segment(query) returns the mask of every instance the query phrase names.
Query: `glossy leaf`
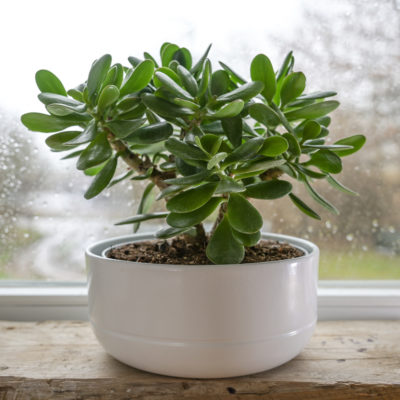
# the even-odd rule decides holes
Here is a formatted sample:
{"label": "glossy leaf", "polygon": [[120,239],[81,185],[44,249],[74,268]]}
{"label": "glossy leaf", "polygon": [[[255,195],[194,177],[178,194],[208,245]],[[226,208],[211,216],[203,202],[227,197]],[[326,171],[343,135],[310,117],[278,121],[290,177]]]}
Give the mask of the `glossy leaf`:
{"label": "glossy leaf", "polygon": [[166,141],[165,145],[166,149],[176,156],[185,160],[203,160],[207,161],[210,157],[199,148],[194,146],[183,142],[173,137]]}
{"label": "glossy leaf", "polygon": [[201,207],[192,212],[184,213],[170,213],[167,218],[167,223],[171,226],[177,228],[183,228],[190,227],[196,225],[200,223],[215,211],[218,206],[221,202],[226,201],[221,197],[213,197],[205,204]]}
{"label": "glossy leaf", "polygon": [[304,94],[299,97],[299,99],[304,100],[313,100],[325,98],[330,97],[337,95],[337,93],[333,91],[318,91],[320,92],[316,92],[308,94]]}
{"label": "glossy leaf", "polygon": [[163,99],[159,98],[154,95],[146,93],[148,94],[144,94],[142,98],[145,105],[157,114],[163,117],[169,118],[189,116],[188,115],[193,115],[193,111],[187,108],[181,107],[171,103]]}
{"label": "glossy leaf", "polygon": [[280,92],[281,103],[283,107],[286,104],[295,99],[302,94],[305,88],[306,83],[306,79],[305,75],[301,72],[290,73],[284,80]]}
{"label": "glossy leaf", "polygon": [[260,103],[255,103],[249,107],[249,112],[250,116],[267,127],[274,127],[280,124],[280,119],[278,115],[272,108],[267,105]]}
{"label": "glossy leaf", "polygon": [[77,170],[84,170],[94,166],[100,164],[110,158],[112,154],[112,151],[107,139],[106,133],[101,131],[97,136],[81,154],[78,160],[77,165]]}
{"label": "glossy leaf", "polygon": [[273,68],[271,62],[267,56],[263,54],[259,54],[252,60],[250,69],[251,77],[253,81],[258,81],[263,83],[263,88],[261,93],[267,101],[271,101],[274,96],[276,89],[276,84],[275,73]]}
{"label": "glossy leaf", "polygon": [[195,76],[199,74],[199,73],[203,68],[204,63],[207,58],[212,45],[213,44],[210,44],[204,53],[194,66],[191,68],[190,72]]}
{"label": "glossy leaf", "polygon": [[313,199],[333,214],[338,215],[339,215],[339,211],[329,202],[321,195],[311,186],[307,177],[305,177],[304,182],[305,185],[307,190]]}
{"label": "glossy leaf", "polygon": [[[155,198],[153,190],[155,186],[154,182],[149,182],[143,192],[137,211],[137,214],[142,215],[147,213],[151,207],[152,203],[153,203]],[[133,230],[135,234],[138,230],[139,230],[141,221],[136,221],[133,225]]]}
{"label": "glossy leaf", "polygon": [[188,49],[183,47],[184,48],[180,48],[174,53],[173,58],[173,60],[175,60],[179,62],[179,64],[188,70],[190,70],[192,66],[192,57],[190,52]]}
{"label": "glossy leaf", "polygon": [[321,220],[321,217],[298,197],[292,193],[290,193],[289,196],[291,200],[297,208],[299,208],[302,212],[310,217],[315,218],[313,219]]}
{"label": "glossy leaf", "polygon": [[229,91],[230,81],[228,73],[224,70],[218,70],[211,74],[210,90],[212,95],[217,96],[223,95]]}
{"label": "glossy leaf", "polygon": [[70,145],[64,144],[67,142],[81,134],[81,131],[65,131],[63,132],[57,133],[50,136],[45,140],[46,144],[53,150],[55,151],[59,151],[68,150],[76,146],[72,145]]}
{"label": "glossy leaf", "polygon": [[265,141],[263,137],[259,137],[250,139],[235,149],[232,153],[228,155],[224,162],[224,166],[226,166],[239,161],[247,160],[255,156]]}
{"label": "glossy leaf", "polygon": [[109,183],[108,187],[111,187],[123,181],[131,176],[134,172],[133,170],[129,170],[119,175],[115,178]]}
{"label": "glossy leaf", "polygon": [[115,225],[122,225],[131,224],[139,222],[148,221],[146,220],[165,218],[169,213],[167,212],[156,212],[154,213],[138,214],[132,217],[125,219],[114,224]]}
{"label": "glossy leaf", "polygon": [[290,182],[282,180],[273,180],[269,181],[265,181],[248,185],[246,189],[245,195],[252,198],[261,199],[271,200],[280,198],[290,193],[292,189],[292,186]]}
{"label": "glossy leaf", "polygon": [[229,140],[235,148],[241,145],[242,141],[242,133],[243,129],[242,118],[239,116],[234,116],[236,117],[226,118],[222,119],[221,121],[223,129]]}
{"label": "glossy leaf", "polygon": [[172,125],[166,122],[157,123],[145,126],[138,129],[124,138],[125,141],[129,143],[140,144],[150,144],[155,143],[166,140],[172,135],[173,131]]}
{"label": "glossy leaf", "polygon": [[341,104],[337,101],[331,100],[322,102],[306,106],[296,110],[290,111],[285,113],[286,118],[290,121],[302,119],[313,119],[324,116],[334,110]]}
{"label": "glossy leaf", "polygon": [[358,151],[364,145],[366,141],[366,137],[363,135],[355,135],[350,137],[349,137],[339,140],[334,143],[336,145],[348,145],[353,147],[352,149],[340,150],[334,150],[334,153],[341,157],[347,156],[352,154]]}
{"label": "glossy leaf", "polygon": [[200,143],[201,148],[202,148],[211,155],[215,155],[218,151],[222,142],[222,138],[219,136],[211,134],[205,134],[200,138],[198,139]]}
{"label": "glossy leaf", "polygon": [[93,180],[91,184],[87,190],[84,195],[85,199],[90,199],[96,196],[104,190],[108,185],[112,179],[114,175],[117,165],[117,157],[112,157],[105,165],[97,174]]}
{"label": "glossy leaf", "polygon": [[230,177],[226,176],[225,178],[218,182],[218,183],[217,187],[215,191],[215,194],[231,193],[238,193],[246,191],[244,185],[240,182],[235,181],[235,180]]}
{"label": "glossy leaf", "polygon": [[207,258],[215,264],[238,264],[243,260],[245,253],[244,248],[240,241],[235,237],[233,233],[227,217],[225,215],[224,217],[217,227],[210,239],[206,250]]}
{"label": "glossy leaf", "polygon": [[207,169],[210,170],[211,170],[216,166],[222,161],[226,158],[227,154],[226,152],[222,152],[216,154],[211,158],[207,164]]}
{"label": "glossy leaf", "polygon": [[310,161],[306,162],[305,165],[313,165],[319,168],[321,171],[329,173],[334,173],[334,174],[342,172],[342,163],[339,156],[333,152],[325,149],[321,149],[311,155]]}
{"label": "glossy leaf", "polygon": [[208,114],[209,117],[213,119],[218,119],[235,117],[237,115],[241,112],[244,106],[244,104],[243,100],[238,99],[224,105],[218,110],[216,112]]}
{"label": "glossy leaf", "polygon": [[111,63],[111,55],[107,54],[101,57],[93,63],[88,76],[87,84],[88,98],[91,103],[94,103],[95,98],[98,96],[100,88],[108,73]]}
{"label": "glossy leaf", "polygon": [[135,68],[133,72],[129,77],[122,85],[120,90],[121,96],[134,92],[137,92],[145,88],[150,82],[152,80],[155,66],[153,60],[144,60]]}
{"label": "glossy leaf", "polygon": [[296,137],[290,133],[286,133],[281,136],[287,141],[289,146],[288,148],[288,152],[297,157],[298,156],[300,156],[301,152],[300,144],[299,143]]}
{"label": "glossy leaf", "polygon": [[179,50],[179,46],[178,46],[175,44],[167,43],[161,50],[161,54],[162,66],[168,66],[170,62],[171,62],[176,51]]}
{"label": "glossy leaf", "polygon": [[177,68],[177,73],[181,80],[185,88],[190,94],[190,95],[194,97],[197,95],[198,89],[199,91],[198,85],[196,80],[189,71],[188,69],[181,65],[180,64]]}
{"label": "glossy leaf", "polygon": [[231,193],[229,196],[226,215],[232,228],[240,232],[249,234],[258,232],[261,228],[263,224],[263,221],[261,216],[255,207],[244,197],[240,194],[236,193]]}
{"label": "glossy leaf", "polygon": [[192,227],[186,228],[176,228],[168,227],[166,228],[160,229],[160,230],[156,232],[156,237],[160,239],[167,239],[184,233],[190,230],[191,228]]}
{"label": "glossy leaf", "polygon": [[348,188],[341,183],[330,175],[328,173],[327,179],[328,183],[333,187],[338,190],[343,192],[344,193],[349,194],[355,196],[356,196],[360,195],[356,192]]}
{"label": "glossy leaf", "polygon": [[96,137],[97,131],[97,125],[95,120],[92,120],[81,133],[67,142],[65,143],[68,145],[77,145],[87,143],[92,141]]}
{"label": "glossy leaf", "polygon": [[280,136],[272,136],[267,138],[266,138],[262,146],[258,152],[258,154],[259,154],[270,157],[275,157],[280,155],[286,151],[288,150],[289,145],[287,141],[284,137]]}
{"label": "glossy leaf", "polygon": [[167,202],[166,206],[169,211],[177,213],[185,213],[193,211],[198,209],[209,201],[214,193],[218,183],[207,183],[180,193],[173,197]]}
{"label": "glossy leaf", "polygon": [[185,186],[190,185],[197,184],[204,181],[205,179],[209,178],[212,174],[212,172],[208,170],[203,170],[203,171],[196,173],[195,174],[182,177],[167,179],[166,178],[165,183],[176,185],[180,185]]}
{"label": "glossy leaf", "polygon": [[63,130],[69,127],[79,125],[81,121],[74,122],[70,120],[45,114],[33,112],[24,114],[21,118],[21,122],[31,131],[47,133],[55,132]]}
{"label": "glossy leaf", "polygon": [[219,62],[219,63],[224,70],[228,73],[232,81],[238,84],[245,84],[246,82],[247,81],[243,78],[227,65],[224,63],[220,61]]}
{"label": "glossy leaf", "polygon": [[259,94],[263,89],[265,85],[261,82],[257,81],[253,82],[247,83],[233,90],[218,97],[216,100],[220,102],[230,102],[235,100],[240,99],[244,101],[247,101]]}
{"label": "glossy leaf", "polygon": [[311,120],[306,122],[302,130],[302,137],[303,141],[317,138],[321,131],[321,127],[319,123],[313,120]]}
{"label": "glossy leaf", "polygon": [[178,85],[181,87],[182,83],[178,75],[171,69],[167,67],[161,67],[156,70],[153,79],[154,84],[156,88],[158,88],[162,86],[162,82],[158,79],[157,74],[158,73],[162,73],[166,75],[171,79]]}
{"label": "glossy leaf", "polygon": [[106,85],[102,90],[98,101],[97,108],[98,113],[102,114],[106,108],[110,106],[115,103],[118,99],[120,95],[119,89],[114,85]]}
{"label": "glossy leaf", "polygon": [[35,75],[35,79],[38,87],[41,92],[50,93],[54,93],[63,96],[67,96],[67,93],[63,85],[57,76],[51,72],[47,70],[38,70]]}
{"label": "glossy leaf", "polygon": [[184,89],[169,76],[162,72],[157,72],[156,71],[155,76],[160,83],[162,88],[163,87],[173,94],[174,94],[179,97],[186,99],[192,99],[192,97],[190,93],[189,93]]}
{"label": "glossy leaf", "polygon": [[131,134],[132,133],[140,127],[146,122],[146,118],[138,118],[140,119],[126,120],[116,120],[107,122],[106,125],[112,132],[117,138],[124,138]]}
{"label": "glossy leaf", "polygon": [[211,64],[210,60],[207,59],[204,64],[204,67],[202,72],[202,76],[197,94],[195,96],[199,97],[203,96],[206,92],[207,91],[210,80],[211,70]]}
{"label": "glossy leaf", "polygon": [[261,237],[261,233],[260,231],[253,233],[249,234],[240,232],[235,230],[236,229],[232,229],[233,236],[244,246],[247,247],[251,247],[256,245],[259,241]]}
{"label": "glossy leaf", "polygon": [[235,174],[236,178],[238,178],[243,174],[251,173],[254,172],[258,172],[260,173],[266,170],[273,168],[279,167],[286,163],[285,159],[272,160],[268,160],[258,161],[246,164],[243,164],[238,168],[231,172]]}

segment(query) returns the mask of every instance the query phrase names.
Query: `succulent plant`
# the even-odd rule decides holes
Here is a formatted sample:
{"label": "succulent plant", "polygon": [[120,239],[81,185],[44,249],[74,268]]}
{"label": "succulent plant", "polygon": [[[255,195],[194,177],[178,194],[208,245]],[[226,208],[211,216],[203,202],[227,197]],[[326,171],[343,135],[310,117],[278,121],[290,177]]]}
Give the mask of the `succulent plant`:
{"label": "succulent plant", "polygon": [[[239,263],[243,260],[245,247],[255,245],[259,240],[263,221],[259,211],[248,199],[275,200],[287,195],[302,212],[313,218],[320,219],[319,215],[293,192],[290,180],[297,180],[303,183],[313,199],[332,213],[337,214],[337,209],[313,188],[313,180],[326,179],[330,185],[346,193],[356,194],[333,177],[342,171],[342,158],[359,150],[365,142],[364,135],[354,135],[330,144],[326,140],[331,119],[328,115],[339,106],[339,101],[328,99],[336,95],[333,91],[305,93],[306,77],[302,72],[294,72],[294,58],[291,51],[285,58],[279,70],[275,71],[268,57],[263,54],[257,55],[250,63],[250,80],[245,80],[224,63],[220,62],[221,68],[214,70],[208,56],[211,45],[193,66],[190,50],[166,42],[161,46],[159,62],[148,53],[144,53],[144,60],[129,56],[130,67],[114,64],[110,55],[106,54],[94,62],[84,83],[68,91],[54,74],[46,70],[36,72],[36,81],[40,90],[39,99],[46,107],[48,114],[26,113],[20,119],[30,131],[52,133],[45,141],[53,152],[69,151],[63,159],[77,158],[76,168],[94,177],[84,197],[93,198],[107,188],[127,179],[148,181],[136,215],[117,224],[133,224],[136,232],[142,220],[165,219],[168,226],[155,234],[160,239],[185,234],[207,244],[207,257],[215,264]],[[166,199],[166,212],[148,212],[149,195],[155,188],[159,189],[158,199]],[[128,171],[120,176],[114,177],[119,159],[126,163]],[[213,216],[215,221],[208,238],[202,222]]]}

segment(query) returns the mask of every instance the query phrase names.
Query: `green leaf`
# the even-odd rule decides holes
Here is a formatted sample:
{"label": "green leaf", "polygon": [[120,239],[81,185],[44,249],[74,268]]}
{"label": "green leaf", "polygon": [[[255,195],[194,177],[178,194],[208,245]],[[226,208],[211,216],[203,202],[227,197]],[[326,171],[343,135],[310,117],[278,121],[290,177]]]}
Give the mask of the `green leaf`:
{"label": "green leaf", "polygon": [[50,136],[45,140],[45,142],[52,150],[57,151],[61,151],[68,150],[76,146],[72,145],[66,145],[65,143],[76,137],[81,134],[81,131],[65,131],[63,132],[57,133]]}
{"label": "green leaf", "polygon": [[129,55],[128,60],[130,63],[134,68],[142,62],[142,60],[136,57],[130,56]]}
{"label": "green leaf", "polygon": [[61,117],[77,113],[74,107],[67,106],[63,104],[59,104],[55,103],[53,104],[49,104],[46,108],[49,113],[57,117]]}
{"label": "green leaf", "polygon": [[182,191],[184,188],[184,186],[176,185],[169,185],[169,186],[162,190],[157,197],[156,200],[159,200],[168,196],[174,193],[176,193]]}
{"label": "green leaf", "polygon": [[311,120],[306,122],[303,128],[302,133],[302,137],[303,141],[311,139],[317,138],[321,131],[321,127],[319,123],[313,120]]}
{"label": "green leaf", "polygon": [[172,125],[166,122],[157,123],[145,126],[138,129],[124,138],[128,143],[143,144],[150,144],[159,142],[168,139],[173,133],[173,129]]}
{"label": "green leaf", "polygon": [[204,153],[201,149],[190,144],[185,143],[173,137],[167,140],[165,144],[166,149],[176,156],[184,160],[201,160],[208,161],[209,157],[208,155]]}
{"label": "green leaf", "polygon": [[216,100],[220,102],[230,102],[235,100],[240,99],[246,102],[257,95],[263,90],[264,86],[262,82],[258,81],[247,83],[229,92],[218,97]]}
{"label": "green leaf", "polygon": [[253,81],[263,82],[263,88],[261,93],[269,103],[272,99],[276,91],[276,84],[275,73],[273,68],[271,62],[267,56],[263,54],[259,54],[252,60],[250,69],[251,77]]}
{"label": "green leaf", "polygon": [[213,197],[205,204],[201,207],[192,212],[184,213],[170,213],[167,218],[167,223],[171,226],[177,228],[185,228],[190,227],[196,225],[200,223],[215,211],[218,206],[221,202],[225,201],[225,199],[221,197]]}
{"label": "green leaf", "polygon": [[280,119],[278,115],[272,108],[267,105],[259,103],[254,103],[249,108],[249,112],[250,116],[267,127],[274,127],[280,124]]}
{"label": "green leaf", "polygon": [[50,115],[39,113],[33,112],[24,114],[21,118],[21,122],[31,131],[47,133],[55,132],[63,130],[69,127],[78,125],[82,122],[75,122]]}
{"label": "green leaf", "polygon": [[161,87],[163,87],[171,93],[176,95],[179,97],[186,99],[192,99],[192,96],[184,89],[177,83],[176,83],[174,79],[170,78],[169,76],[162,72],[157,72],[156,71],[155,76],[160,83],[161,83]]}
{"label": "green leaf", "polygon": [[200,141],[200,147],[211,155],[215,155],[218,151],[221,145],[222,141],[222,137],[216,135],[210,134],[206,134],[201,137],[202,138],[196,139]]}
{"label": "green leaf", "polygon": [[194,75],[196,76],[203,68],[203,65],[206,59],[207,58],[212,45],[211,43],[207,48],[205,52],[195,65],[191,68],[190,72]]}
{"label": "green leaf", "polygon": [[338,215],[339,215],[339,211],[330,203],[317,192],[310,184],[307,177],[303,180],[307,190],[313,199],[333,214]]}
{"label": "green leaf", "polygon": [[232,145],[236,147],[240,146],[242,142],[242,133],[243,129],[242,118],[239,116],[234,116],[236,117],[226,118],[222,119],[221,121],[223,129]]}
{"label": "green leaf", "polygon": [[160,239],[166,239],[177,236],[190,230],[190,226],[189,228],[176,228],[168,227],[162,229],[157,232],[156,233],[156,237]]}
{"label": "green leaf", "polygon": [[301,72],[296,72],[290,74],[284,79],[280,93],[281,101],[282,106],[287,105],[286,104],[295,99],[302,94],[305,88],[306,83],[306,79],[305,75]]}
{"label": "green leaf", "polygon": [[96,137],[97,131],[97,125],[95,120],[92,120],[81,133],[64,144],[69,145],[78,145],[90,142]]}
{"label": "green leaf", "polygon": [[249,234],[258,232],[261,228],[263,224],[263,221],[261,216],[255,207],[244,197],[240,194],[234,193],[229,194],[229,198],[226,215],[232,228],[240,232]]}
{"label": "green leaf", "polygon": [[328,173],[327,179],[328,183],[333,187],[338,190],[342,191],[344,193],[349,194],[354,196],[358,196],[359,194],[356,192],[348,188],[334,178],[330,175]]}
{"label": "green leaf", "polygon": [[98,173],[93,180],[91,184],[87,190],[84,195],[85,199],[90,199],[96,196],[100,193],[107,187],[114,175],[116,169],[117,163],[117,157],[112,157]]}
{"label": "green leaf", "polygon": [[299,164],[294,164],[294,167],[299,171],[307,176],[308,176],[315,179],[323,179],[327,177],[327,174],[325,173],[316,172],[316,171],[309,169]]}
{"label": "green leaf", "polygon": [[320,92],[316,92],[308,94],[301,95],[299,98],[299,100],[313,100],[330,97],[337,95],[337,93],[333,91],[318,91]]}
{"label": "green leaf", "polygon": [[246,190],[245,189],[244,185],[240,182],[235,181],[233,178],[227,176],[222,179],[222,180],[218,182],[218,185],[215,191],[215,194],[234,193],[244,192]]}
{"label": "green leaf", "polygon": [[283,139],[284,137],[288,143],[289,147],[288,148],[288,152],[295,157],[300,156],[301,152],[300,144],[299,143],[297,139],[293,134],[289,133],[286,133],[282,135]]}
{"label": "green leaf", "polygon": [[245,253],[243,245],[237,240],[233,233],[232,229],[226,216],[224,217],[217,227],[210,239],[206,251],[208,259],[215,264],[237,264],[241,263],[244,257]]}
{"label": "green leaf", "polygon": [[217,134],[225,134],[225,132],[223,129],[221,121],[213,121],[213,122],[202,125],[201,124],[201,128],[204,132],[208,133]]}
{"label": "green leaf", "polygon": [[195,103],[189,100],[185,100],[180,98],[176,98],[173,100],[174,104],[175,104],[182,107],[186,107],[187,108],[195,111],[201,108],[200,107],[197,103]]}
{"label": "green leaf", "polygon": [[311,159],[303,165],[313,165],[319,168],[321,171],[329,173],[334,173],[334,174],[342,172],[342,163],[340,157],[333,152],[325,149],[321,149],[311,155]]}
{"label": "green leaf", "polygon": [[115,225],[122,225],[131,224],[139,222],[147,221],[147,220],[164,218],[170,213],[166,212],[156,212],[154,213],[149,213],[136,215],[127,219],[125,219],[114,224]]}
{"label": "green leaf", "polygon": [[204,181],[205,179],[209,178],[212,174],[212,172],[208,170],[204,170],[195,174],[182,177],[167,179],[166,178],[165,183],[176,185],[186,186],[189,185],[197,184]]}
{"label": "green leaf", "polygon": [[222,152],[214,155],[207,164],[207,169],[210,170],[211,170],[222,161],[226,158],[227,154],[226,152]]}
{"label": "green leaf", "polygon": [[96,166],[89,168],[83,171],[86,176],[94,176],[98,174],[106,164],[106,162],[101,164],[100,164]]}
{"label": "green leaf", "polygon": [[285,113],[286,118],[290,121],[302,119],[313,119],[324,116],[334,110],[338,107],[340,103],[338,101],[330,100],[310,105],[291,111]]}
{"label": "green leaf", "polygon": [[[142,197],[137,210],[137,214],[141,215],[146,214],[149,210],[151,206],[154,201],[153,188],[154,190],[155,184],[151,181],[146,187],[143,192]],[[139,229],[140,227],[140,221],[136,221],[133,226],[133,230],[135,234]]]}
{"label": "green leaf", "polygon": [[122,85],[120,90],[121,96],[123,96],[130,93],[137,92],[145,88],[149,84],[152,79],[154,71],[155,66],[153,60],[144,60],[135,68],[133,72],[129,77]]}
{"label": "green leaf", "polygon": [[251,247],[256,245],[259,241],[261,237],[261,233],[259,230],[258,232],[249,234],[240,232],[235,230],[236,229],[232,229],[233,236],[244,246],[247,247]]}
{"label": "green leaf", "polygon": [[290,182],[282,180],[272,180],[270,181],[265,181],[248,185],[246,189],[245,195],[252,198],[260,199],[264,199],[271,200],[280,198],[290,193],[292,189],[292,186]]}
{"label": "green leaf", "polygon": [[150,53],[146,52],[143,53],[144,58],[149,60],[153,61],[154,64],[157,69],[158,67],[158,65],[155,59]]}
{"label": "green leaf", "polygon": [[280,155],[289,149],[289,145],[287,141],[284,137],[280,136],[272,136],[265,139],[264,143],[258,153],[259,154],[270,157],[275,157]]}
{"label": "green leaf", "polygon": [[238,147],[230,154],[228,156],[224,161],[223,166],[227,166],[235,162],[247,160],[255,156],[265,141],[263,137],[259,137],[250,139],[242,144]]}
{"label": "green leaf", "polygon": [[223,62],[219,61],[219,63],[224,70],[228,73],[232,81],[238,84],[245,84],[246,82],[242,77],[225,64]]}
{"label": "green leaf", "polygon": [[128,136],[140,127],[146,122],[146,118],[139,118],[141,119],[125,120],[118,120],[110,121],[105,124],[112,132],[117,138],[124,138]]}
{"label": "green leaf", "polygon": [[363,135],[356,135],[349,137],[339,140],[334,144],[339,145],[346,145],[354,147],[352,149],[342,150],[334,150],[334,153],[341,157],[347,156],[356,152],[364,145],[366,141],[366,137]]}
{"label": "green leaf", "polygon": [[199,169],[196,167],[192,165],[188,164],[180,158],[179,157],[175,157],[175,161],[177,169],[180,174],[184,176],[191,175],[195,174],[195,173],[199,172]]}
{"label": "green leaf", "polygon": [[292,201],[295,205],[297,207],[305,214],[308,215],[308,216],[318,220],[321,220],[321,217],[306,204],[299,198],[292,193],[290,193],[289,196]]}
{"label": "green leaf", "polygon": [[98,101],[97,108],[98,113],[102,114],[106,108],[110,106],[115,103],[118,99],[120,94],[119,90],[117,86],[111,85],[107,85],[102,90]]}
{"label": "green leaf", "polygon": [[198,97],[199,97],[203,96],[206,92],[207,91],[210,79],[211,69],[211,64],[210,60],[206,59],[202,73],[202,77],[200,82],[199,89],[196,95]]}
{"label": "green leaf", "polygon": [[163,99],[159,98],[152,94],[146,93],[142,97],[144,104],[153,111],[157,114],[163,117],[168,118],[182,117],[190,115],[193,115],[193,111],[187,108],[181,107],[171,103]]}
{"label": "green leaf", "polygon": [[81,112],[85,111],[86,107],[84,104],[74,99],[69,98],[58,94],[50,93],[40,93],[38,96],[39,100],[44,104],[47,105],[56,103],[57,104],[61,104],[69,106],[74,108],[77,112]]}
{"label": "green leaf", "polygon": [[102,85],[103,88],[109,85],[113,85],[119,88],[122,82],[123,78],[123,68],[121,64],[118,63],[113,66],[112,66],[108,72],[106,77]]}
{"label": "green leaf", "polygon": [[210,86],[211,94],[215,96],[219,96],[224,94],[229,91],[230,81],[229,76],[227,72],[223,70],[218,70],[213,73],[212,72]]}
{"label": "green leaf", "polygon": [[51,72],[47,70],[40,70],[36,72],[35,79],[38,87],[41,92],[52,93],[58,94],[62,96],[67,96],[67,92],[58,77]]}
{"label": "green leaf", "polygon": [[106,132],[100,132],[97,136],[81,154],[78,160],[77,165],[77,170],[84,170],[99,164],[109,159],[112,155],[112,150],[108,142]]}
{"label": "green leaf", "polygon": [[133,170],[129,170],[119,175],[115,178],[109,183],[108,187],[111,187],[124,180],[130,177],[134,172]]}
{"label": "green leaf", "polygon": [[269,169],[279,167],[285,164],[287,160],[283,159],[280,159],[276,160],[268,160],[258,161],[246,164],[244,164],[238,168],[232,171],[236,176],[237,179],[241,179],[241,175],[250,173],[255,172],[261,173],[262,172]]}
{"label": "green leaf", "polygon": [[154,84],[156,88],[158,88],[162,86],[162,82],[158,79],[157,74],[158,73],[162,73],[166,75],[171,79],[178,85],[181,87],[182,83],[178,75],[171,69],[167,67],[161,67],[156,70],[153,79]]}
{"label": "green leaf", "polygon": [[198,89],[199,91],[198,85],[196,80],[189,71],[189,70],[184,67],[180,64],[177,68],[177,72],[184,86],[189,93],[194,97],[197,95]]}
{"label": "green leaf", "polygon": [[162,66],[168,66],[170,62],[171,62],[176,51],[179,50],[179,46],[175,45],[177,44],[166,43],[161,49],[160,53],[162,62]]}
{"label": "green leaf", "polygon": [[178,61],[180,65],[184,67],[189,71],[192,66],[192,58],[191,54],[189,50],[185,48],[180,48],[175,52],[172,59]]}
{"label": "green leaf", "polygon": [[213,195],[217,186],[217,183],[207,183],[180,193],[173,197],[167,202],[166,206],[169,211],[177,213],[185,213],[193,211],[198,209],[209,201]]}
{"label": "green leaf", "polygon": [[238,99],[224,105],[218,110],[217,111],[213,113],[208,113],[210,114],[206,115],[213,119],[217,119],[228,118],[233,117],[239,114],[242,110],[244,106],[244,104],[243,100]]}
{"label": "green leaf", "polygon": [[107,54],[101,57],[93,63],[88,76],[87,84],[88,98],[91,103],[94,104],[101,86],[106,77],[110,67],[111,63],[111,55]]}
{"label": "green leaf", "polygon": [[149,167],[144,174],[137,175],[131,178],[131,180],[139,181],[140,180],[145,180],[149,178],[151,176],[154,169],[153,167]]}
{"label": "green leaf", "polygon": [[293,61],[292,62],[293,57],[293,53],[291,50],[285,57],[285,58],[278,72],[277,71],[276,80],[279,81],[283,81],[283,78],[286,76],[289,69],[290,65]]}

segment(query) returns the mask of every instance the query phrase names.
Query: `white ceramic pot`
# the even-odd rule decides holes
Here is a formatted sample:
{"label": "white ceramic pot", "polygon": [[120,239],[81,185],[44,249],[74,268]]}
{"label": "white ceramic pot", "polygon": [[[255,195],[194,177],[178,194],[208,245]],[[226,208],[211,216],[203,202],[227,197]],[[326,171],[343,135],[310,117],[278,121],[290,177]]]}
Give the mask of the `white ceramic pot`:
{"label": "white ceramic pot", "polygon": [[284,241],[302,249],[307,254],[298,258],[272,262],[231,265],[166,265],[139,263],[109,259],[103,255],[106,248],[124,243],[152,239],[153,235],[139,234],[106,240],[90,246],[86,251],[89,291],[89,316],[95,334],[107,352],[120,361],[136,368],[164,375],[192,378],[224,378],[250,374],[273,368],[295,357],[308,342],[313,332],[317,316],[317,285],[319,250],[313,243],[289,236],[270,234],[263,234],[262,238]]}

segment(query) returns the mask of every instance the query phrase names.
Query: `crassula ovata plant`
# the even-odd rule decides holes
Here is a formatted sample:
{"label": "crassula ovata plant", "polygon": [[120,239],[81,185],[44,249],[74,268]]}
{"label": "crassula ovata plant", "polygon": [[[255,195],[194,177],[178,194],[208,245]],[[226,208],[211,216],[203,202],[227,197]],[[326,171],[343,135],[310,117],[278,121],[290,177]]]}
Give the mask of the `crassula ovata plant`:
{"label": "crassula ovata plant", "polygon": [[[331,144],[326,143],[330,121],[328,114],[338,107],[339,101],[327,99],[336,96],[335,92],[317,92],[305,94],[306,78],[302,72],[294,72],[294,58],[291,52],[286,56],[281,67],[275,71],[268,57],[259,53],[250,64],[250,80],[246,81],[225,64],[220,62],[221,69],[214,70],[208,56],[210,47],[194,66],[190,50],[165,42],[160,49],[160,62],[145,52],[143,60],[129,56],[130,67],[114,64],[110,55],[104,55],[94,62],[85,83],[67,91],[57,77],[46,69],[37,72],[36,81],[40,90],[39,99],[45,106],[49,114],[27,113],[20,119],[30,131],[53,133],[45,141],[52,151],[70,151],[63,159],[77,158],[77,168],[94,177],[84,196],[89,199],[125,179],[148,180],[136,215],[118,224],[135,224],[135,232],[143,220],[165,219],[168,226],[155,234],[159,238],[168,238],[184,234],[207,244],[206,255],[215,264],[239,263],[243,260],[245,247],[255,245],[259,240],[263,222],[260,214],[248,199],[274,200],[287,195],[300,210],[312,218],[320,219],[319,215],[293,192],[289,179],[302,181],[313,199],[331,212],[337,214],[337,209],[313,189],[313,180],[326,179],[332,186],[347,193],[355,194],[331,176],[342,171],[341,158],[360,150],[366,139],[361,135],[351,136]],[[149,213],[147,198],[156,187],[159,191],[158,199],[166,200],[166,212]],[[202,222],[214,214],[216,218],[208,239]],[[118,160],[125,162],[128,170],[120,176],[114,177]]]}

